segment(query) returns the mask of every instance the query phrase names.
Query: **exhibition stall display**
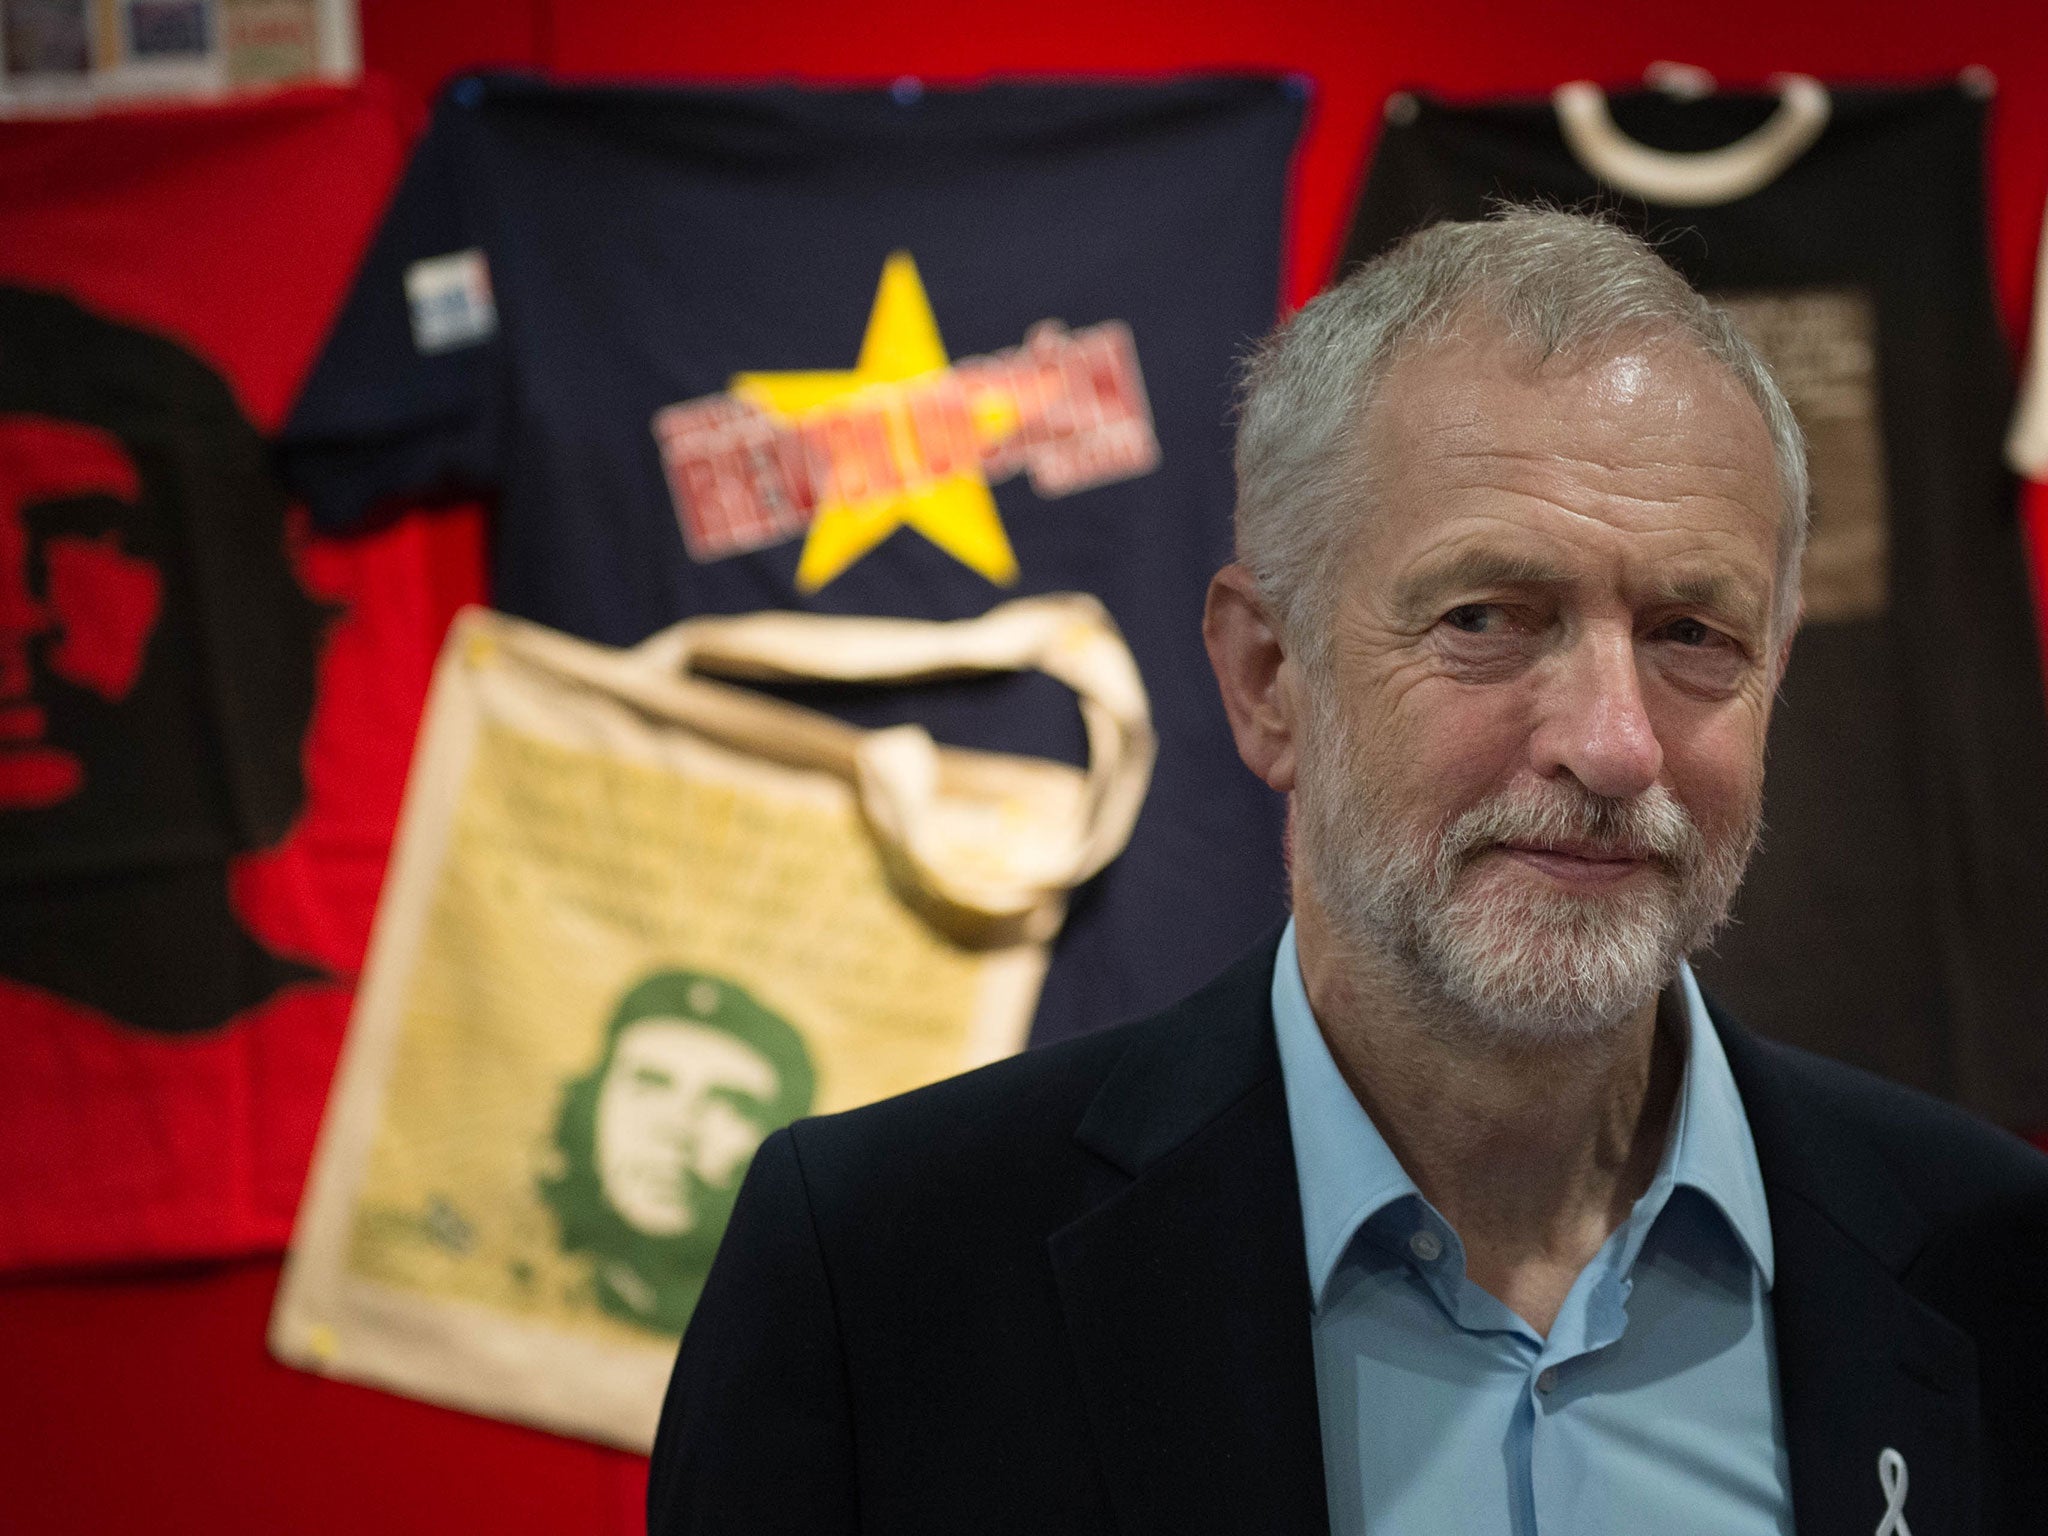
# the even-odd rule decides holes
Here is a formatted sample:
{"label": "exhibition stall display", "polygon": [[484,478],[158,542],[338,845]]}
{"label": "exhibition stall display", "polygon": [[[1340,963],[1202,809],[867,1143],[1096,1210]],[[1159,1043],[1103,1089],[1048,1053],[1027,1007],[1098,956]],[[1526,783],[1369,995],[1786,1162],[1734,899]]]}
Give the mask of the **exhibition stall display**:
{"label": "exhibition stall display", "polygon": [[[333,5],[122,6],[124,31],[81,44],[63,7],[6,6],[0,120],[0,1273],[92,1273],[286,1251],[269,1346],[294,1367],[609,1445],[645,1450],[674,1352],[754,1149],[774,1130],[1147,1013],[1189,992],[1285,916],[1285,805],[1239,762],[1201,643],[1205,589],[1233,551],[1232,404],[1244,352],[1277,318],[1307,82],[1270,73],[879,86],[607,84],[488,72],[449,80],[422,131],[378,80],[86,113],[156,43],[192,52],[209,90],[354,72],[353,15]],[[2048,1127],[2048,717],[2014,471],[2048,479],[2048,304],[2017,385],[1990,275],[1984,173],[1990,83],[1982,75],[1893,87],[1784,76],[1757,90],[1652,89],[1477,100],[1406,91],[1388,98],[1331,278],[1433,220],[1481,218],[1502,199],[1597,209],[1645,235],[1771,359],[1810,446],[1814,501],[1798,652],[1773,721],[1766,839],[1702,983],[1757,1031],[1879,1071],[2023,1132]],[[301,27],[256,61],[264,6]]]}

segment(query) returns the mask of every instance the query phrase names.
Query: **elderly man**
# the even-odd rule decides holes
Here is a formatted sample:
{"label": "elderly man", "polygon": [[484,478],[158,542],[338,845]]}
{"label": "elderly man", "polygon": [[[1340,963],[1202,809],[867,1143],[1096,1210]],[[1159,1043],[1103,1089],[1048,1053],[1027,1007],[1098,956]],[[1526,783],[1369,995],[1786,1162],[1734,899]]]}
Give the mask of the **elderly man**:
{"label": "elderly man", "polygon": [[1214,580],[1206,638],[1244,761],[1292,802],[1293,922],[1270,943],[1170,1013],[776,1136],[762,1146],[680,1356],[655,1455],[649,1510],[655,1532],[1168,1532],[1934,1533],[2048,1530],[2048,1161],[1945,1106],[1746,1035],[1704,1001],[1683,959],[1722,922],[1758,830],[1766,727],[1796,621],[1807,479],[1798,429],[1768,371],[1729,323],[1632,237],[1594,220],[1526,209],[1424,232],[1312,302],[1253,359],[1238,442],[1240,560]]}

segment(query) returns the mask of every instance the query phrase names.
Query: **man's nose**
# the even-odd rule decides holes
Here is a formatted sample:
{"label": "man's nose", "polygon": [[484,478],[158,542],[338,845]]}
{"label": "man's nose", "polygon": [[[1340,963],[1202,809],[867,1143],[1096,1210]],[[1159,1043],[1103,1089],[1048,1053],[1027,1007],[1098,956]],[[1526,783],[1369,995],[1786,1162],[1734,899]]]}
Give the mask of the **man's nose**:
{"label": "man's nose", "polygon": [[1663,762],[1662,748],[1645,705],[1632,635],[1625,632],[1587,634],[1560,657],[1540,705],[1540,715],[1531,743],[1534,770],[1547,778],[1566,772],[1594,795],[1619,799],[1643,793],[1657,781]]}

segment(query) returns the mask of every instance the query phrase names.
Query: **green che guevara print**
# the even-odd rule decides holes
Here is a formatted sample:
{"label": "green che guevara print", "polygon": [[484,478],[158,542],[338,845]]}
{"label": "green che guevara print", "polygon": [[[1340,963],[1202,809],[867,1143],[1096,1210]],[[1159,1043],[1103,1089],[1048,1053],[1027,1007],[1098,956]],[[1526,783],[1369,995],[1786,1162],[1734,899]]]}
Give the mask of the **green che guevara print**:
{"label": "green che guevara print", "polygon": [[669,970],[651,975],[627,991],[610,1020],[599,1061],[565,1088],[553,1135],[559,1169],[539,1182],[539,1192],[557,1219],[562,1250],[591,1256],[596,1299],[607,1315],[671,1337],[686,1325],[755,1151],[768,1134],[812,1109],[816,1074],[797,1030],[730,981],[691,971]]}

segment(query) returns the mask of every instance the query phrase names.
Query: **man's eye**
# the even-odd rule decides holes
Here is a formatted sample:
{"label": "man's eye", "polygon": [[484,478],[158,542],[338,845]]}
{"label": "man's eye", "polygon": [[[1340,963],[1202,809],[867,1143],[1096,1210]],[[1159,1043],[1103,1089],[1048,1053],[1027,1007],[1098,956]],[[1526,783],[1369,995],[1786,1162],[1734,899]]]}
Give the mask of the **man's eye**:
{"label": "man's eye", "polygon": [[1484,633],[1497,626],[1498,610],[1490,604],[1465,604],[1452,609],[1444,615],[1443,622],[1464,633]]}
{"label": "man's eye", "polygon": [[1711,644],[1717,637],[1717,632],[1701,621],[1691,618],[1681,618],[1666,624],[1664,632],[1668,638],[1683,646],[1692,647],[1701,647]]}

